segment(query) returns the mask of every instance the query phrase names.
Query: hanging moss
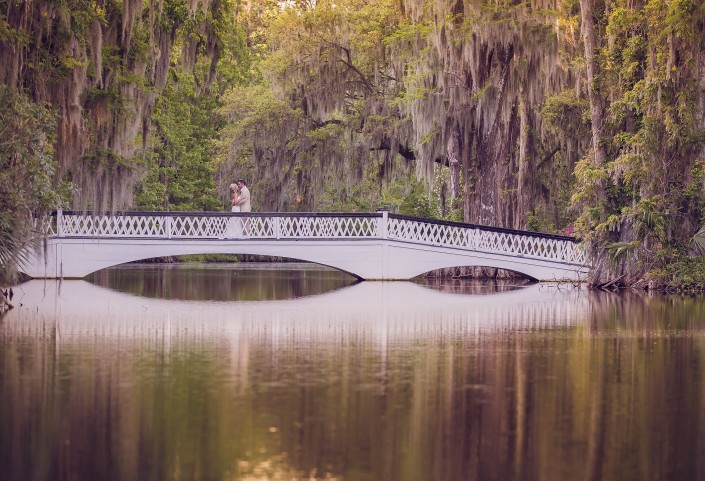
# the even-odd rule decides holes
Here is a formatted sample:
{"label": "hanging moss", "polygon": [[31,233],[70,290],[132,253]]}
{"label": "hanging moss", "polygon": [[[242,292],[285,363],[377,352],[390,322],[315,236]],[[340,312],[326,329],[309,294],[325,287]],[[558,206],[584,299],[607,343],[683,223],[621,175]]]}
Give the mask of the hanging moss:
{"label": "hanging moss", "polygon": [[[33,101],[51,106],[59,112],[55,153],[59,167],[57,175],[62,176],[71,171],[80,188],[73,202],[76,208],[120,209],[131,206],[134,183],[141,175],[129,163],[118,159],[130,159],[140,154],[146,146],[134,140],[144,136],[158,94],[166,83],[166,76],[177,30],[188,22],[188,32],[204,31],[201,20],[211,7],[211,2],[188,2],[181,0],[168,0],[146,3],[142,0],[84,2],[77,0],[64,0],[59,2],[0,2],[0,33],[0,79],[4,84],[28,92]],[[82,164],[97,158],[118,162],[112,177]],[[107,151],[115,152],[113,157],[101,155]]]}

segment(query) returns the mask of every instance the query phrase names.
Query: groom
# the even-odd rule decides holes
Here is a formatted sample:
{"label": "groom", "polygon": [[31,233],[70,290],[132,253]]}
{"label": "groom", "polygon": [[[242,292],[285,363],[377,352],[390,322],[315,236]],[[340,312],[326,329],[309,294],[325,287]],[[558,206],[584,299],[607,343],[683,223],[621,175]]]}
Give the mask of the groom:
{"label": "groom", "polygon": [[240,205],[240,212],[251,212],[251,208],[250,193],[248,189],[244,180],[238,180],[237,185],[240,191],[238,200],[236,205]]}

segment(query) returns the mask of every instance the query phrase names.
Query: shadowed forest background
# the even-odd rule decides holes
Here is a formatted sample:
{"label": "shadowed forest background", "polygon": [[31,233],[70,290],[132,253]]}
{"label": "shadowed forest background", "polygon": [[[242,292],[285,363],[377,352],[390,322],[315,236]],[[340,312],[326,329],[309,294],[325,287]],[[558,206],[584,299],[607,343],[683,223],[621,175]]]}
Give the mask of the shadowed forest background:
{"label": "shadowed forest background", "polygon": [[594,262],[591,284],[672,287],[705,287],[705,46],[705,4],[698,0],[539,0],[526,2],[495,0],[337,0],[272,2],[265,0],[0,0],[0,267],[11,273],[25,246],[37,237],[31,214],[42,217],[58,207],[93,210],[224,210],[228,200],[227,185],[237,178],[248,179],[257,211],[371,211],[383,206],[403,214],[576,235],[584,239]]}

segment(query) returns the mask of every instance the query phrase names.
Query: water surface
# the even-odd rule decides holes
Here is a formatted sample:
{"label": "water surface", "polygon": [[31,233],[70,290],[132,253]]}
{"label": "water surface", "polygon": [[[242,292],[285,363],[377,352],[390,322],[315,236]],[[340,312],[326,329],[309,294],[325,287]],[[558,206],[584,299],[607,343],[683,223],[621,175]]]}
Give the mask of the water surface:
{"label": "water surface", "polygon": [[705,480],[704,378],[705,304],[702,298],[610,294],[544,284],[520,286],[515,283],[436,283],[435,288],[411,282],[361,282],[326,269],[290,265],[281,270],[252,267],[129,267],[100,272],[88,281],[31,281],[15,288],[15,308],[0,321],[0,478],[4,480],[75,479],[156,480],[186,479],[223,480],[335,479],[342,480]]}

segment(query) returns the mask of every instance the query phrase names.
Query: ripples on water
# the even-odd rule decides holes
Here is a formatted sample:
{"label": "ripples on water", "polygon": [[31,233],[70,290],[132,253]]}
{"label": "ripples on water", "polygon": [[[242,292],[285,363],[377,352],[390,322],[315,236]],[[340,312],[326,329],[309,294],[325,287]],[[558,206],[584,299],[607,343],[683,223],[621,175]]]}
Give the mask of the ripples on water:
{"label": "ripples on water", "polygon": [[32,281],[15,288],[17,308],[0,320],[0,478],[4,480],[59,479],[217,479],[464,480],[705,479],[705,441],[703,363],[705,304],[701,298],[603,294],[567,287],[453,281],[432,287],[410,282],[361,282],[334,271],[288,264],[272,270],[253,267],[134,267],[102,271],[87,281]]}

